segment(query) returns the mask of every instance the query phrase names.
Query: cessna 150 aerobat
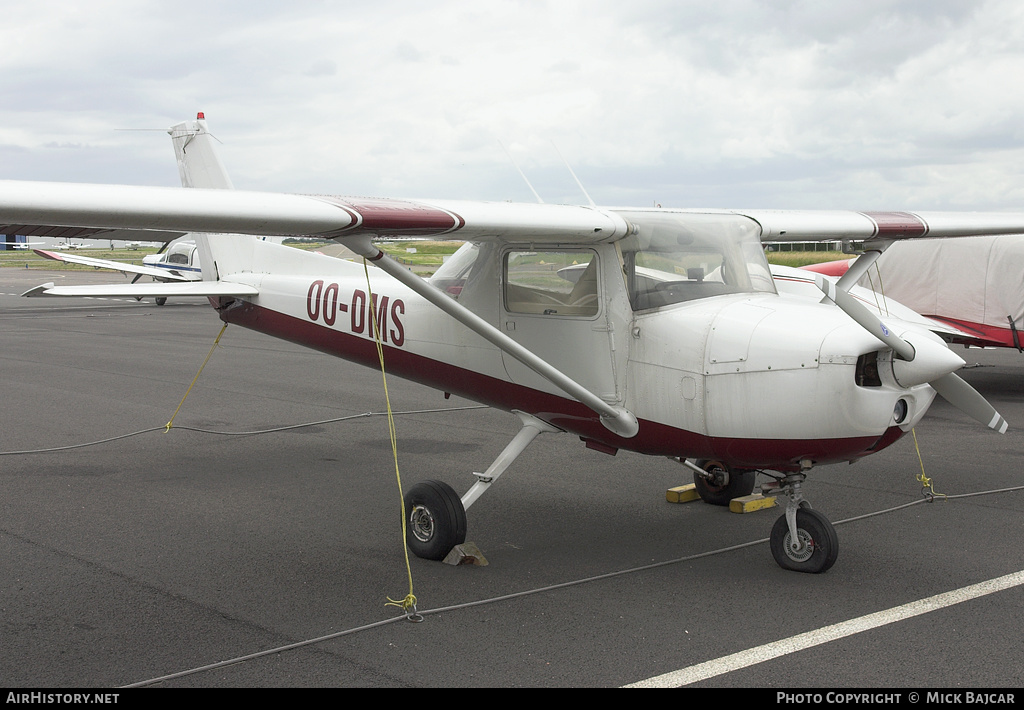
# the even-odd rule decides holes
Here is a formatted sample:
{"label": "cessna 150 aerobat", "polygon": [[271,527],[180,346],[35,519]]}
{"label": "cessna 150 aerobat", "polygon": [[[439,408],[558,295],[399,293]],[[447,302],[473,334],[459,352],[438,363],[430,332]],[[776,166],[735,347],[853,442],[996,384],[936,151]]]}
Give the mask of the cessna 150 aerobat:
{"label": "cessna 150 aerobat", "polygon": [[[954,373],[965,363],[923,324],[878,318],[848,291],[888,243],[903,239],[1024,233],[1024,214],[666,209],[305,196],[240,191],[1,181],[0,222],[22,234],[57,226],[91,233],[111,229],[193,232],[202,266],[202,282],[76,287],[39,286],[25,295],[206,295],[222,320],[378,368],[377,338],[391,373],[519,415],[523,428],[462,497],[440,480],[419,483],[406,493],[407,543],[418,556],[439,560],[466,536],[466,512],[540,432],[575,434],[589,447],[612,454],[619,449],[674,458],[691,470],[702,498],[716,504],[751,492],[758,471],[773,479],[763,490],[788,500],[771,533],[771,552],[783,568],[820,573],[833,566],[839,544],[832,523],[805,502],[802,485],[814,466],[856,460],[891,445],[921,420],[937,393],[984,425],[1003,433],[1008,425],[986,400]],[[839,239],[862,243],[866,251],[838,282],[818,275],[813,299],[778,291],[764,256],[764,242]],[[378,238],[443,236],[467,243],[427,281],[388,258],[372,241]],[[367,279],[363,266],[255,239],[251,236],[331,237],[374,264]]]}

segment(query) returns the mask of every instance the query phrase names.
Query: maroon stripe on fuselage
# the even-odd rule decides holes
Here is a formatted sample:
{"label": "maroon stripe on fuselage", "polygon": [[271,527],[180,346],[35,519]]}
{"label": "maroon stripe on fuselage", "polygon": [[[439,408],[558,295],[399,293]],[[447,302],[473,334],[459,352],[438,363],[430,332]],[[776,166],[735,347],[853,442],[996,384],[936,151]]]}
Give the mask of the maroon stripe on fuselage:
{"label": "maroon stripe on fuselage", "polygon": [[888,238],[924,237],[928,232],[928,225],[920,218],[912,213],[904,212],[864,212],[863,214],[873,221],[876,226],[876,237]]}
{"label": "maroon stripe on fuselage", "polygon": [[[719,459],[732,466],[781,470],[797,470],[799,460],[808,459],[820,463],[846,461],[864,456],[892,443],[902,432],[896,426],[881,436],[806,440],[751,439],[711,437],[652,421],[641,420],[638,436],[628,439],[617,436],[604,427],[595,413],[577,401],[533,389],[385,345],[385,362],[388,373],[503,410],[523,410],[555,426],[606,446],[659,456]],[[220,312],[222,320],[374,368],[380,368],[376,344],[369,338],[332,329],[246,302]]]}

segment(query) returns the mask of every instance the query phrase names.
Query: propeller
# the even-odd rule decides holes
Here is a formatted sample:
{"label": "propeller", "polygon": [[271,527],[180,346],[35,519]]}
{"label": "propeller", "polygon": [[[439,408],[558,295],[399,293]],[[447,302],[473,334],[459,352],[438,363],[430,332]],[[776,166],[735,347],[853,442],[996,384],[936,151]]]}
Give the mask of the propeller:
{"label": "propeller", "polygon": [[905,333],[903,337],[897,336],[874,314],[849,293],[825,277],[818,275],[815,280],[820,290],[842,310],[866,330],[894,351],[893,372],[898,383],[905,387],[909,387],[927,382],[942,397],[969,416],[999,433],[1005,433],[1008,428],[1008,423],[983,396],[954,372],[965,364],[963,360],[943,345],[919,334]]}
{"label": "propeller", "polygon": [[977,391],[956,374],[951,373],[929,383],[942,397],[971,417],[1002,434],[1008,430],[1008,423]]}

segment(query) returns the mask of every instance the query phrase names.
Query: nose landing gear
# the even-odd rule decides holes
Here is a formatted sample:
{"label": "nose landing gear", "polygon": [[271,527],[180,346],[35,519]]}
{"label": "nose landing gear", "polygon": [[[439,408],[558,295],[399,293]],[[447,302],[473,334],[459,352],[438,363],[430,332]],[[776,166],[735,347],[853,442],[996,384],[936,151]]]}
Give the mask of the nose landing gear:
{"label": "nose landing gear", "polygon": [[834,528],[824,515],[817,511],[809,508],[800,508],[795,511],[795,536],[787,519],[788,512],[777,520],[771,532],[770,543],[771,552],[777,563],[785,569],[810,573],[819,573],[827,571],[836,561],[838,554],[838,538]]}
{"label": "nose landing gear", "polygon": [[[838,537],[833,526],[823,514],[811,508],[802,495],[802,484],[814,462],[803,459],[800,472],[783,475],[762,486],[762,493],[767,496],[786,496],[786,512],[778,518],[771,531],[770,548],[774,559],[784,569],[809,573],[822,573],[832,567],[838,556]],[[693,471],[694,485],[703,502],[719,505],[728,505],[733,498],[749,495],[753,491],[756,472],[752,470],[734,469],[719,461],[709,460],[693,461],[681,458],[676,460]]]}
{"label": "nose landing gear", "polygon": [[[770,549],[775,560],[784,569],[808,573],[823,573],[832,567],[838,557],[839,545],[835,528],[823,514],[813,509],[803,498],[801,487],[807,475],[803,471],[785,476],[779,481],[765,485],[765,495],[785,495],[788,499],[785,513],[777,520],[772,529],[770,539]],[[807,462],[804,470],[809,469],[811,463]]]}

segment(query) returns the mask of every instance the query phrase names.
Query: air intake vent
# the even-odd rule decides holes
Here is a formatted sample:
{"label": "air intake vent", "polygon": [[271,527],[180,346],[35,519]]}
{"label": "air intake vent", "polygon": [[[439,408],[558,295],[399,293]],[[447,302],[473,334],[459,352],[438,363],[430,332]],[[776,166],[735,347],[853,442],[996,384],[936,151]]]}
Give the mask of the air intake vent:
{"label": "air intake vent", "polygon": [[879,375],[877,358],[878,354],[877,350],[858,357],[855,373],[855,381],[858,386],[865,387],[880,387],[882,383]]}

